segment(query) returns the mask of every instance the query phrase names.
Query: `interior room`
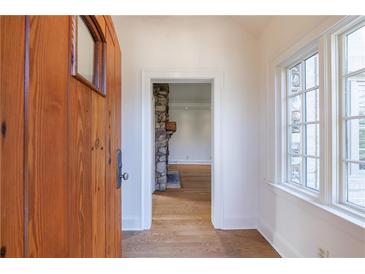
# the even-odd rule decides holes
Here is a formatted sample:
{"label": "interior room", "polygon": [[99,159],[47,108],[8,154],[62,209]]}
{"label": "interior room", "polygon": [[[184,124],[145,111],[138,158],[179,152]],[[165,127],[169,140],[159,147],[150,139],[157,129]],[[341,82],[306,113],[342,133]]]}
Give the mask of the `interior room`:
{"label": "interior room", "polygon": [[[365,180],[360,170],[362,162],[360,155],[364,135],[360,134],[361,120],[350,119],[354,124],[351,129],[351,155],[346,170],[339,158],[345,151],[336,132],[346,129],[335,118],[344,116],[334,109],[333,94],[338,94],[338,105],[344,104],[345,84],[333,85],[333,81],[342,81],[338,74],[341,67],[335,60],[339,58],[345,62],[350,62],[359,73],[351,86],[354,90],[351,99],[354,117],[361,118],[359,111],[364,103],[361,89],[365,39],[362,35],[363,17],[323,16],[123,16],[113,17],[119,37],[125,39],[121,46],[124,54],[122,76],[123,80],[123,137],[125,149],[126,168],[133,178],[123,184],[122,215],[123,231],[150,231],[148,204],[141,194],[147,177],[141,171],[144,154],[140,149],[143,145],[145,132],[138,124],[144,127],[144,121],[151,118],[143,114],[145,81],[161,80],[167,75],[196,79],[207,76],[213,82],[213,96],[212,100],[219,123],[214,129],[217,145],[213,154],[219,154],[216,164],[217,172],[213,177],[217,184],[218,206],[212,213],[212,224],[216,231],[229,231],[233,233],[255,230],[264,238],[281,257],[365,257],[363,208]],[[167,238],[175,238],[189,233],[176,231]],[[335,48],[347,42],[347,54]],[[288,85],[292,85],[292,97],[286,97]],[[285,123],[294,125],[290,132],[285,132]],[[164,238],[159,240],[160,248],[169,240]],[[348,190],[342,190],[344,186],[348,182]],[[263,252],[259,256],[273,256]],[[220,245],[219,252],[225,248]]]}
{"label": "interior room", "polygon": [[365,258],[365,17],[357,15],[253,15],[222,16],[128,15],[2,16],[0,20],[0,213],[0,257],[5,258],[70,258],[147,258]]}

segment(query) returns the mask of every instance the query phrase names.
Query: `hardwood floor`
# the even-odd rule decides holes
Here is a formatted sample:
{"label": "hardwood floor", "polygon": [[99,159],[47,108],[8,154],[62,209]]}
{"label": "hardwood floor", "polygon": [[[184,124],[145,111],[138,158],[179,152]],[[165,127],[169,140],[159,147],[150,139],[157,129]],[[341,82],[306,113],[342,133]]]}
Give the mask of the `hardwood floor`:
{"label": "hardwood floor", "polygon": [[180,170],[182,189],[169,189],[165,192],[157,193],[153,195],[153,220],[151,230],[139,232],[123,232],[123,257],[240,257],[279,257],[279,255],[261,235],[257,230],[215,230],[211,223],[211,197],[210,166],[204,165],[174,165],[170,167],[170,170]]}

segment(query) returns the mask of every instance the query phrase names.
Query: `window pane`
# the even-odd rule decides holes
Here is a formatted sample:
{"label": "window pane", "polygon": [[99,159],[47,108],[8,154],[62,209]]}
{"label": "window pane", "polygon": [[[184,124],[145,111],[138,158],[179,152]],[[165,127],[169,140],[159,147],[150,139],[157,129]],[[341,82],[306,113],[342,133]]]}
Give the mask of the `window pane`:
{"label": "window pane", "polygon": [[365,115],[365,73],[363,73],[348,78],[347,80],[346,78],[346,112],[348,116],[352,116]]}
{"label": "window pane", "polygon": [[289,149],[290,153],[295,154],[300,154],[302,145],[301,144],[301,126],[297,125],[294,125],[289,127]]}
{"label": "window pane", "polygon": [[289,98],[289,122],[292,124],[298,123],[301,121],[302,105],[301,95],[297,95],[299,96],[296,96]]}
{"label": "window pane", "polygon": [[306,154],[308,155],[315,156],[319,156],[319,125],[317,124],[308,124],[310,125],[306,125]]}
{"label": "window pane", "polygon": [[312,90],[314,91],[307,92],[305,96],[306,96],[306,120],[307,122],[318,121],[319,119],[319,94],[318,90]]}
{"label": "window pane", "polygon": [[93,83],[94,75],[94,51],[95,49],[94,44],[95,42],[87,26],[79,15],[77,18],[77,72],[81,75],[91,83]]}
{"label": "window pane", "polygon": [[289,177],[289,181],[293,183],[300,184],[301,184],[301,180],[302,176],[301,177],[302,171],[302,159],[301,157],[293,156],[289,158],[289,173],[290,171]]}
{"label": "window pane", "polygon": [[314,158],[306,158],[306,165],[307,163],[306,170],[307,174],[306,175],[306,186],[310,188],[315,190],[319,190],[319,160]]}
{"label": "window pane", "polygon": [[309,58],[305,61],[305,75],[306,89],[309,89],[313,87],[318,85],[319,81],[318,64],[318,54],[315,55]]}
{"label": "window pane", "polygon": [[347,47],[347,54],[346,58],[347,64],[347,69],[346,71],[347,73],[355,71],[361,69],[365,67],[365,26],[353,32],[346,37]]}
{"label": "window pane", "polygon": [[302,64],[299,64],[289,70],[289,79],[290,91],[293,93],[300,91],[303,89],[302,86],[302,71],[301,73]]}
{"label": "window pane", "polygon": [[[347,159],[351,160],[360,161],[365,161],[365,119],[353,119],[346,122],[346,135]],[[364,170],[365,170],[365,165],[362,165]]]}
{"label": "window pane", "polygon": [[355,204],[359,206],[365,207],[365,170],[361,169],[359,164],[351,163],[347,163],[347,201],[351,203]]}

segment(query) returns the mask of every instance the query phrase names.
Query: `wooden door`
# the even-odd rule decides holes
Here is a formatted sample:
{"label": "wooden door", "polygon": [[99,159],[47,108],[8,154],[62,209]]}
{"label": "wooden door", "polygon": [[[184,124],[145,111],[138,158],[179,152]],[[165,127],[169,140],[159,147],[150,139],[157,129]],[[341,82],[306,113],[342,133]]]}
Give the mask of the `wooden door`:
{"label": "wooden door", "polygon": [[76,168],[71,169],[71,192],[74,198],[71,199],[74,204],[71,208],[71,225],[77,233],[72,234],[70,243],[72,257],[121,257],[121,193],[117,186],[117,177],[116,152],[120,145],[121,114],[120,50],[110,18],[99,15],[96,19],[105,43],[105,95],[95,91],[82,77],[71,77],[70,82],[71,86],[70,103],[71,108],[70,127],[70,164]]}
{"label": "wooden door", "polygon": [[107,84],[106,88],[109,93],[107,96],[107,160],[106,193],[108,201],[106,211],[106,230],[107,234],[106,243],[106,257],[121,257],[121,193],[120,189],[116,187],[118,185],[117,178],[117,162],[116,153],[118,149],[121,149],[121,96],[121,54],[117,38],[113,26],[110,21],[107,21],[106,36],[107,47],[106,60],[107,71],[112,71],[114,72],[107,75]]}
{"label": "wooden door", "polygon": [[1,252],[0,257],[22,257],[24,253],[24,171],[23,167],[24,163],[24,86],[25,60],[25,16],[0,16],[0,121],[1,125],[0,146],[0,242]]}
{"label": "wooden door", "polygon": [[[30,114],[30,122],[39,122],[39,126],[30,123],[30,132],[38,133],[47,128],[50,134],[30,134],[30,144],[43,151],[37,153],[37,149],[31,147],[29,151],[30,159],[30,174],[41,174],[38,178],[33,177],[34,181],[29,181],[32,200],[29,216],[29,255],[39,257],[119,257],[121,248],[120,235],[121,226],[120,213],[120,190],[116,186],[116,151],[120,146],[120,66],[119,46],[109,17],[88,17],[86,21],[91,32],[98,32],[100,51],[95,60],[100,63],[93,66],[100,69],[94,83],[86,80],[74,67],[77,60],[75,47],[78,43],[75,17],[37,17],[30,19],[30,64],[34,65],[30,79],[30,105],[33,110]],[[31,103],[46,104],[40,107]],[[42,162],[52,167],[42,166]],[[42,139],[44,135],[48,135],[47,139]],[[58,232],[54,236],[50,231]],[[45,196],[37,196],[43,192]],[[52,174],[52,178],[47,175]]]}
{"label": "wooden door", "polygon": [[28,177],[28,210],[29,214],[28,221],[28,257],[69,257],[68,240],[73,231],[69,229],[69,197],[68,170],[73,167],[68,164],[68,150],[69,146],[68,137],[68,105],[69,55],[69,18],[65,16],[31,16],[29,31],[29,76],[28,131],[29,138],[27,147],[28,161],[27,169]]}
{"label": "wooden door", "polygon": [[77,42],[75,32],[75,17],[63,16],[0,17],[0,49],[1,56],[0,79],[0,120],[1,124],[0,161],[0,245],[6,247],[6,257],[119,257],[121,253],[121,193],[117,187],[116,152],[120,146],[121,124],[120,49],[110,17],[100,16],[88,16],[84,19],[91,27],[91,32],[98,32],[100,40],[95,44],[100,54],[96,56],[100,66],[95,66],[95,82],[89,82],[75,71],[75,46]]}

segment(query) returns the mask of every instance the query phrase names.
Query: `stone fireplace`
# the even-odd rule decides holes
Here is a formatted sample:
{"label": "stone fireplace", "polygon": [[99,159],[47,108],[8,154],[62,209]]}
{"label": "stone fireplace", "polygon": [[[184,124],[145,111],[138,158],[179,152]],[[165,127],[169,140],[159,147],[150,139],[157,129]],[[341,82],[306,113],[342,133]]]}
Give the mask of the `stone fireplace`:
{"label": "stone fireplace", "polygon": [[168,143],[171,136],[176,130],[176,124],[173,122],[169,122],[169,84],[153,84],[153,91],[155,102],[155,191],[165,191],[167,184],[168,159],[169,153],[169,145]]}

